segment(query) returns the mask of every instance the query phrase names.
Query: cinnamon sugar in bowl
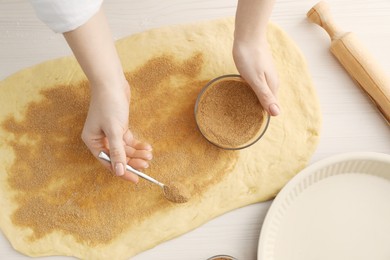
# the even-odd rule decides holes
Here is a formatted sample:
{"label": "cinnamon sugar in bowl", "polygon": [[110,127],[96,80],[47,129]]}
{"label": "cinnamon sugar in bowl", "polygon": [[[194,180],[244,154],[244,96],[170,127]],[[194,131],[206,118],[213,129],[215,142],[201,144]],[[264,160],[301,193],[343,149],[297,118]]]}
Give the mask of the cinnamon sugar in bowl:
{"label": "cinnamon sugar in bowl", "polygon": [[195,106],[195,118],[198,128],[204,137],[211,143],[223,149],[236,150],[245,148],[257,142],[263,136],[267,129],[270,121],[270,116],[262,107],[255,93],[246,81],[239,75],[224,75],[210,81],[202,90],[199,94]]}
{"label": "cinnamon sugar in bowl", "polygon": [[226,255],[217,255],[212,257],[211,257],[206,260],[238,260],[232,256]]}

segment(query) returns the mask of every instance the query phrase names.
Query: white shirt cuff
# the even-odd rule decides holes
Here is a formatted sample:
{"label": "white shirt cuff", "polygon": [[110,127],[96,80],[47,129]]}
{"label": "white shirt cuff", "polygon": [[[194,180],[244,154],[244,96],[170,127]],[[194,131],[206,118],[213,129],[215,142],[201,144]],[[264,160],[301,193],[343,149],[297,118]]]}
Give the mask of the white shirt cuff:
{"label": "white shirt cuff", "polygon": [[38,17],[54,31],[58,33],[62,33],[74,30],[88,21],[92,16],[98,12],[102,4],[103,0],[30,0],[36,12]]}

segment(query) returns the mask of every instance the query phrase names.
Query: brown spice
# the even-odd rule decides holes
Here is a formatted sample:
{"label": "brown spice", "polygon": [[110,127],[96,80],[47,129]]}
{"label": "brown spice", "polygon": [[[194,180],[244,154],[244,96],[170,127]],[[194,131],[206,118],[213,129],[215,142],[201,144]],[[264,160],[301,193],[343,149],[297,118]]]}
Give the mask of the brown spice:
{"label": "brown spice", "polygon": [[264,119],[264,111],[256,95],[249,85],[238,76],[237,78],[228,78],[217,81],[210,85],[199,99],[196,115],[197,122],[200,130],[207,139],[218,146],[226,148],[236,148],[244,146],[254,140],[261,130]]}
{"label": "brown spice", "polygon": [[[57,85],[41,92],[42,98],[39,102],[32,102],[27,106],[24,116],[21,120],[11,117],[0,123],[3,130],[10,133],[13,139],[7,144],[13,148],[14,160],[8,171],[8,184],[16,193],[14,204],[18,206],[11,217],[13,224],[33,232],[30,239],[34,241],[54,232],[72,236],[81,243],[90,247],[108,243],[161,209],[175,206],[163,197],[160,189],[154,185],[141,180],[137,186],[109,174],[91,154],[80,138],[89,103],[89,89],[86,81],[76,85]],[[202,55],[197,54],[182,61],[165,54],[151,59],[138,69],[126,74],[132,88],[132,99],[130,125],[135,136],[152,144],[154,157],[145,173],[165,183],[175,180],[186,186],[191,197],[198,196],[226,175],[234,166],[238,155],[211,146],[200,134],[197,130],[193,112],[193,105],[200,90],[206,82],[199,77],[203,62]],[[196,180],[196,185],[192,184],[190,177]]]}
{"label": "brown spice", "polygon": [[215,256],[208,259],[209,260],[235,260],[235,258],[231,256],[225,255],[217,255],[219,256]]}
{"label": "brown spice", "polygon": [[185,186],[178,183],[170,182],[168,185],[164,185],[163,189],[165,198],[170,201],[176,203],[185,203],[189,200],[191,196],[186,187]]}

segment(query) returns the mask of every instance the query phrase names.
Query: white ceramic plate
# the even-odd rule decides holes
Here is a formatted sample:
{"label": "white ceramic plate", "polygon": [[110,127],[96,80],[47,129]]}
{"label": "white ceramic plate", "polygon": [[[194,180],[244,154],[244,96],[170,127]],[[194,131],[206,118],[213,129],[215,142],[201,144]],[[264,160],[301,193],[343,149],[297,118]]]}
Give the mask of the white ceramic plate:
{"label": "white ceramic plate", "polygon": [[286,185],[277,196],[269,209],[262,228],[259,241],[258,260],[365,260],[369,259],[382,260],[390,260],[390,155],[377,153],[351,153],[334,156],[316,163],[303,170]]}

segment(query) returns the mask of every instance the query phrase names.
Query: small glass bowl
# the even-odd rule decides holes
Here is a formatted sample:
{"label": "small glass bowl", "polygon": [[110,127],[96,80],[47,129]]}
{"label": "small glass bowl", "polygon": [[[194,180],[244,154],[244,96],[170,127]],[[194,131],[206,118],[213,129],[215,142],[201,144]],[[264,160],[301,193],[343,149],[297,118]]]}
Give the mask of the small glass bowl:
{"label": "small glass bowl", "polygon": [[214,141],[209,139],[205,134],[203,128],[200,124],[197,114],[203,94],[210,88],[223,81],[229,80],[245,82],[243,78],[239,75],[235,74],[227,74],[229,75],[224,75],[216,78],[208,82],[203,88],[199,94],[196,101],[194,110],[196,123],[199,130],[203,136],[207,140],[214,145],[220,148],[228,150],[238,150],[246,148],[252,145],[258,141],[265,133],[268,127],[270,120],[270,116],[267,111],[263,108],[263,121],[255,136],[254,136],[249,140],[243,144],[236,146],[230,146],[219,144]]}
{"label": "small glass bowl", "polygon": [[217,255],[213,256],[207,259],[208,260],[223,260],[221,259],[226,260],[238,260],[235,257],[227,255]]}

